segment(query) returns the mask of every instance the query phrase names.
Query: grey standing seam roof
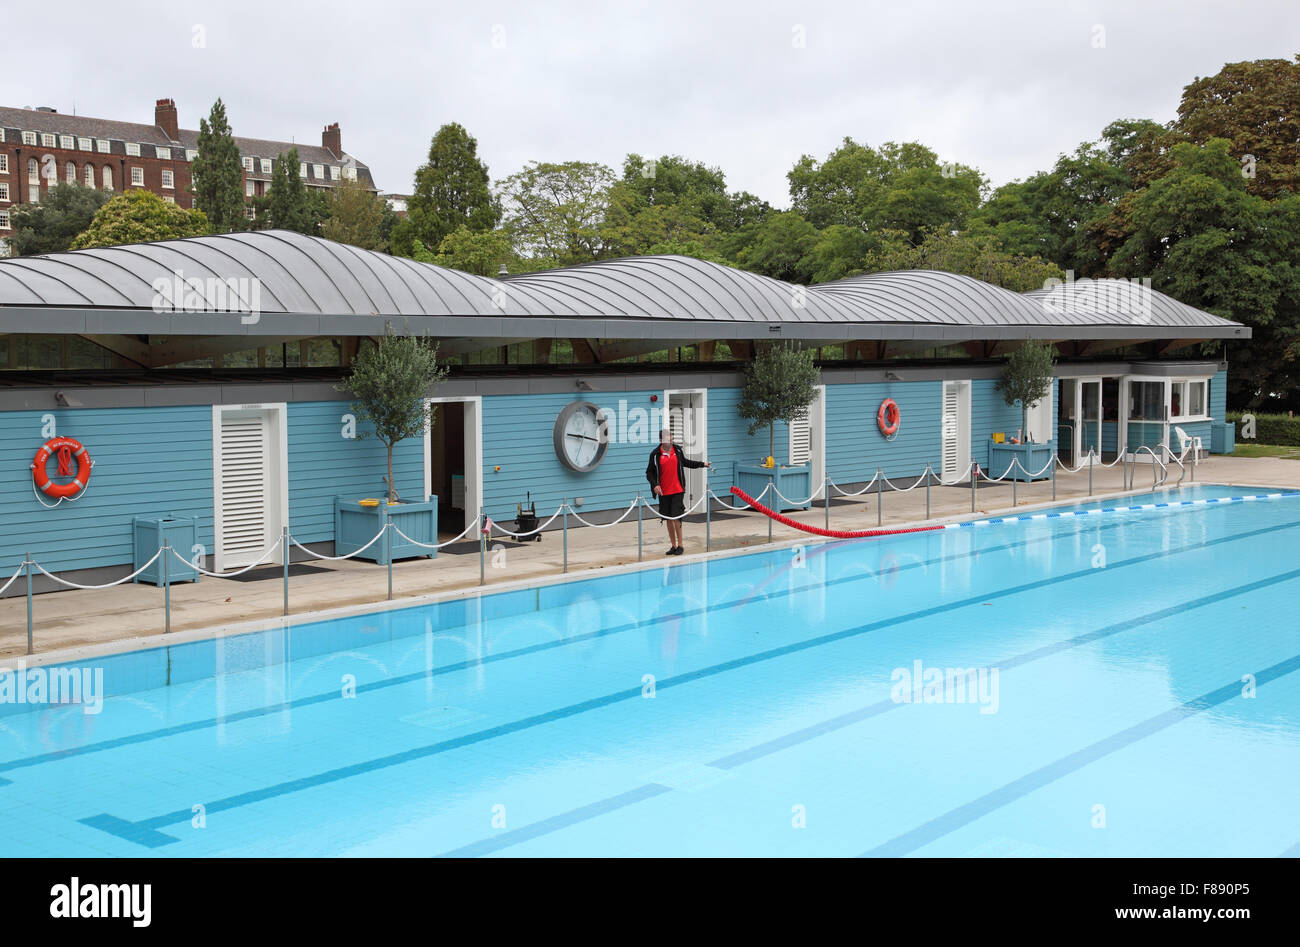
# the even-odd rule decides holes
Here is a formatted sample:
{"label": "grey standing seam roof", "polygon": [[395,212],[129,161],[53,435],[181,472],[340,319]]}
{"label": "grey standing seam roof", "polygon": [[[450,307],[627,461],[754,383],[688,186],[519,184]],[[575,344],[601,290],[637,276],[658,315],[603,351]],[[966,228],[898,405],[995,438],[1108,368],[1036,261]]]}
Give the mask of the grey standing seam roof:
{"label": "grey standing seam roof", "polygon": [[[493,279],[286,231],[257,231],[0,260],[0,331],[26,331],[12,325],[18,309],[154,311],[154,281],[180,277],[202,283],[206,306],[228,314],[239,307],[219,307],[207,288],[212,280],[255,279],[260,291],[260,312],[291,317],[460,317],[466,335],[476,335],[475,319],[603,320],[602,330],[626,320],[630,331],[647,320],[690,327],[694,336],[711,327],[790,326],[808,338],[825,325],[837,337],[850,337],[856,325],[906,334],[906,327],[936,327],[940,337],[979,338],[982,330],[1029,335],[1034,328],[1053,327],[1055,337],[1086,337],[1105,328],[1107,337],[1248,337],[1250,330],[1152,291],[1118,280],[1089,281],[1020,294],[962,275],[924,270],[877,273],[806,287],[683,256],[641,256]],[[483,320],[479,325],[485,336],[500,326]]]}

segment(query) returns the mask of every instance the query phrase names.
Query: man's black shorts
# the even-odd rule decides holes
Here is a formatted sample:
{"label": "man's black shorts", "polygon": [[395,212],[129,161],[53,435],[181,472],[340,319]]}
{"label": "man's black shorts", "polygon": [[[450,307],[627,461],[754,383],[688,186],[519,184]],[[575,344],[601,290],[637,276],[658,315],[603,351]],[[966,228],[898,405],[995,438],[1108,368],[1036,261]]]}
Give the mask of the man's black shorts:
{"label": "man's black shorts", "polygon": [[681,515],[685,512],[684,499],[684,493],[675,493],[673,494],[666,494],[659,497],[658,506],[659,513],[664,516],[676,517]]}

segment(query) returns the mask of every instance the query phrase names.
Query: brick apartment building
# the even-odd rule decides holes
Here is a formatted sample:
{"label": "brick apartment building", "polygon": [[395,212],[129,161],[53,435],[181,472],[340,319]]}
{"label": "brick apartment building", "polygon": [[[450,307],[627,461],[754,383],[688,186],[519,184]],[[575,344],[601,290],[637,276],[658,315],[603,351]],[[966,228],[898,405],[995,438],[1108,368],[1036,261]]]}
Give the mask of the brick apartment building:
{"label": "brick apartment building", "polygon": [[[62,114],[51,108],[0,107],[0,255],[8,254],[7,239],[12,233],[10,211],[16,205],[39,202],[52,185],[66,180],[117,192],[132,188],[148,189],[181,206],[193,207],[190,169],[197,153],[199,131],[180,128],[177,108],[171,98],[156,101],[153,125]],[[249,199],[263,195],[269,190],[273,160],[295,146],[300,158],[299,174],[308,187],[329,188],[345,179],[360,179],[371,191],[377,191],[368,167],[342,150],[340,126],[336,122],[323,129],[320,146],[235,136],[243,167],[245,196]]]}

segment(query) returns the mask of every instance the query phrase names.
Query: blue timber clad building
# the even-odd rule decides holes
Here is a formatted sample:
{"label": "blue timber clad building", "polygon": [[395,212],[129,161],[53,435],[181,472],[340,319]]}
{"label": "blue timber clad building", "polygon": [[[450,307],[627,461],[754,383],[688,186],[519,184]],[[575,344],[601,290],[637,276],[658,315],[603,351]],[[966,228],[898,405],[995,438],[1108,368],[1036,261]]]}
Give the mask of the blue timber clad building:
{"label": "blue timber clad building", "polygon": [[[708,489],[726,494],[735,464],[756,464],[769,452],[767,431],[750,436],[736,410],[744,365],[762,346],[786,340],[818,348],[822,388],[806,419],[775,431],[777,464],[808,464],[811,483],[866,484],[878,470],[906,484],[926,470],[959,482],[974,463],[987,467],[992,434],[1020,434],[1021,412],[994,391],[1004,355],[1029,338],[1056,343],[1059,357],[1052,394],[1031,411],[1028,435],[1072,463],[1147,448],[1178,453],[1184,434],[1209,448],[1226,411],[1226,364],[1216,343],[1249,338],[1249,329],[1130,283],[1088,281],[1019,294],[966,277],[930,271],[873,274],[806,288],[686,257],[644,257],[489,279],[287,232],[262,231],[0,261],[0,583],[29,555],[48,569],[79,581],[105,581],[132,571],[132,517],[166,513],[197,518],[197,550],[209,567],[227,571],[254,562],[287,524],[300,544],[332,552],[335,498],[383,495],[384,447],[358,430],[340,381],[357,349],[389,330],[435,337],[452,374],[431,396],[439,408],[431,431],[396,448],[393,479],[405,500],[438,495],[443,537],[456,535],[479,510],[512,527],[517,504],[530,497],[544,518],[566,498],[589,520],[613,520],[644,488],[645,460],[661,426],[678,427],[690,453],[706,454],[716,470],[693,476],[688,504]],[[35,491],[31,468],[36,450],[53,437],[75,437],[95,460],[85,493],[56,504]],[[574,403],[596,406],[610,428],[609,446],[592,470],[558,453],[556,423]],[[903,420],[893,440],[882,436],[875,415],[886,397],[899,403]]]}

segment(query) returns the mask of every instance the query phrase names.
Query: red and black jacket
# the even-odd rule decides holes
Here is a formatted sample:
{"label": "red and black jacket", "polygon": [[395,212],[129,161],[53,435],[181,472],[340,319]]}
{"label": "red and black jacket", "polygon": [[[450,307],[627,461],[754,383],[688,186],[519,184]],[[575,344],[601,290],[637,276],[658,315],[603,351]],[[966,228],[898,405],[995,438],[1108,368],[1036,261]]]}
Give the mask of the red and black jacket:
{"label": "red and black jacket", "polygon": [[[674,445],[674,451],[678,464],[678,482],[685,485],[686,481],[684,468],[702,468],[710,466],[706,461],[694,460],[686,457],[678,445]],[[660,469],[661,447],[657,445],[652,451],[646,471],[646,477],[652,490],[660,484]]]}

